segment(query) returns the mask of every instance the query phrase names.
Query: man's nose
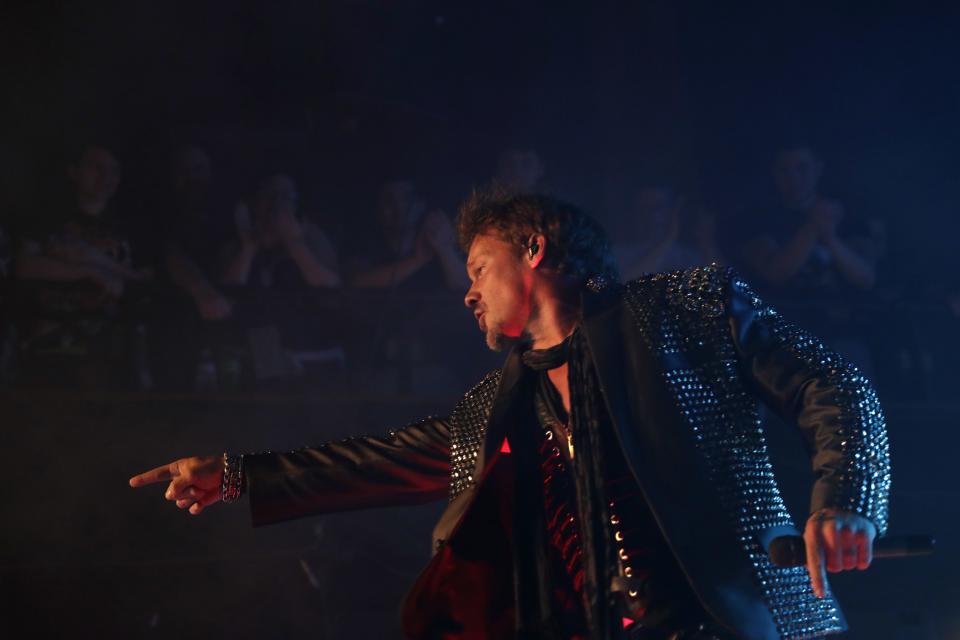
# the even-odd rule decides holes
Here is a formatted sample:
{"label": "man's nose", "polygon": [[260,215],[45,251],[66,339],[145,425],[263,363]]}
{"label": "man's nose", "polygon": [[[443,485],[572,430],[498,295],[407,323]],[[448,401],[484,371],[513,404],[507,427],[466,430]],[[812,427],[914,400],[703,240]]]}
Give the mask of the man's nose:
{"label": "man's nose", "polygon": [[465,306],[469,309],[473,309],[477,304],[479,300],[479,294],[471,287],[465,296],[464,301]]}

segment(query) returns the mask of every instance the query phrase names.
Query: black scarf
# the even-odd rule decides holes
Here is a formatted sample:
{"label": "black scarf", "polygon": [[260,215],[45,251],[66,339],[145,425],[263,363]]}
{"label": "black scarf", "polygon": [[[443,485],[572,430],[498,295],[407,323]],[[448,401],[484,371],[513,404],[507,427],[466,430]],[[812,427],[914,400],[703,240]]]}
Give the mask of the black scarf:
{"label": "black scarf", "polygon": [[[521,357],[525,365],[537,371],[552,369],[567,363],[570,392],[570,422],[576,461],[571,467],[576,489],[578,515],[581,525],[581,537],[583,552],[585,616],[590,638],[594,640],[612,640],[620,635],[614,620],[611,581],[615,574],[615,566],[604,482],[604,466],[601,430],[606,420],[600,388],[586,338],[579,329],[560,344],[548,349],[525,351]],[[552,599],[550,580],[540,580],[539,585],[541,606]]]}
{"label": "black scarf", "polygon": [[569,347],[573,337],[572,334],[556,346],[545,349],[534,350],[532,349],[526,351],[521,354],[521,359],[528,368],[538,371],[553,369],[561,366],[568,361]]}

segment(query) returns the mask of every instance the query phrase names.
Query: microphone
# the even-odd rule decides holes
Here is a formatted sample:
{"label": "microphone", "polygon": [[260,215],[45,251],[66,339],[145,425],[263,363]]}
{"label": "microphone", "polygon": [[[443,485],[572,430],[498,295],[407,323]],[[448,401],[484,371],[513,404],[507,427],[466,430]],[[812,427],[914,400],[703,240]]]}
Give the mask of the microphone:
{"label": "microphone", "polygon": [[[873,546],[873,558],[880,558],[922,556],[932,554],[934,549],[935,541],[931,536],[919,535],[887,537],[875,540]],[[805,543],[802,537],[792,535],[774,538],[769,545],[768,553],[771,563],[780,568],[803,566],[807,564]]]}

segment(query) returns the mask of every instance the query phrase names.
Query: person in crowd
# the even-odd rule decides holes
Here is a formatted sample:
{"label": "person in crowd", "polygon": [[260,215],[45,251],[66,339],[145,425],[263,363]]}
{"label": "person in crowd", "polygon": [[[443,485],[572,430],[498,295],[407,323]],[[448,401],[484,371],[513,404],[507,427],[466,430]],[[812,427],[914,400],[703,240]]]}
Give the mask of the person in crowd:
{"label": "person in crowd", "polygon": [[[67,196],[44,211],[39,211],[20,241],[15,262],[15,271],[19,280],[36,284],[43,290],[45,299],[62,309],[76,308],[85,310],[106,309],[118,301],[129,283],[152,278],[152,269],[135,267],[125,219],[114,205],[114,197],[120,183],[121,166],[113,152],[100,144],[87,144],[70,162],[67,172],[71,184]],[[71,284],[76,286],[51,288],[44,283]]]}
{"label": "person in crowd", "polygon": [[[117,206],[115,196],[121,180],[121,166],[114,153],[103,144],[85,144],[70,160],[67,168],[68,188],[54,195],[54,202],[37,209],[35,216],[26,226],[19,241],[15,261],[17,316],[23,352],[34,354],[47,349],[82,356],[84,364],[95,368],[75,376],[72,383],[133,385],[144,390],[155,385],[147,354],[146,320],[150,298],[153,269],[135,263],[136,228],[130,210]],[[43,370],[44,381],[50,372]]]}
{"label": "person in crowd", "polygon": [[427,290],[440,288],[458,291],[467,281],[462,268],[462,258],[456,246],[456,237],[452,224],[441,210],[429,210],[410,180],[394,180],[384,184],[381,189],[377,222],[380,230],[375,236],[363,239],[371,245],[355,259],[354,275],[349,281],[354,287],[388,289],[399,285]]}
{"label": "person in crowd", "polygon": [[298,190],[293,180],[287,175],[277,174],[263,180],[249,205],[241,201],[234,210],[237,238],[229,243],[224,250],[221,283],[233,286],[253,286],[265,288],[333,288],[342,285],[336,248],[320,228],[300,214]]}
{"label": "person in crowd", "polygon": [[876,280],[876,264],[883,251],[882,224],[878,221],[858,220],[847,215],[841,201],[822,195],[820,185],[823,172],[823,163],[815,151],[805,144],[785,146],[777,154],[774,166],[774,176],[780,199],[779,205],[752,222],[759,229],[743,246],[743,260],[768,286],[796,291],[812,291],[827,295],[851,289],[868,290],[874,287]]}
{"label": "person in crowd", "polygon": [[717,240],[715,217],[712,212],[688,206],[687,199],[674,188],[665,183],[641,187],[634,197],[626,241],[614,245],[614,250],[625,278],[632,279],[651,273],[726,262],[721,255]]}
{"label": "person in crowd", "polygon": [[249,202],[239,202],[233,211],[237,237],[225,247],[221,256],[222,269],[220,283],[234,299],[229,330],[242,332],[231,337],[219,336],[221,343],[240,340],[252,353],[254,375],[259,382],[269,378],[283,379],[301,372],[300,356],[309,352],[334,348],[339,343],[339,312],[331,312],[330,299],[322,294],[339,288],[342,283],[336,247],[322,230],[302,213],[297,186],[292,178],[283,174],[275,174],[263,180]]}
{"label": "person in crowd", "polygon": [[202,147],[186,146],[177,153],[174,165],[171,196],[165,205],[169,208],[161,215],[172,222],[164,247],[164,261],[168,276],[177,288],[189,296],[201,318],[205,320],[223,320],[232,314],[232,303],[218,284],[217,250],[227,241],[229,231],[225,229],[226,205],[215,198],[213,190],[213,174],[210,156]]}

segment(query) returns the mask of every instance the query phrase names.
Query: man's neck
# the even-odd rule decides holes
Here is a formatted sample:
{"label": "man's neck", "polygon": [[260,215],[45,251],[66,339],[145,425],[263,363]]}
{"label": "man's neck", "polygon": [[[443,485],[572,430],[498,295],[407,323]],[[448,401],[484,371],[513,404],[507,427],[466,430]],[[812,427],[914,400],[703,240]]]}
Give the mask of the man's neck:
{"label": "man's neck", "polygon": [[538,301],[536,314],[528,327],[528,331],[532,341],[532,349],[543,349],[552,347],[560,343],[574,331],[580,319],[580,311],[579,296],[575,290],[569,288],[562,295],[557,291],[545,295]]}

